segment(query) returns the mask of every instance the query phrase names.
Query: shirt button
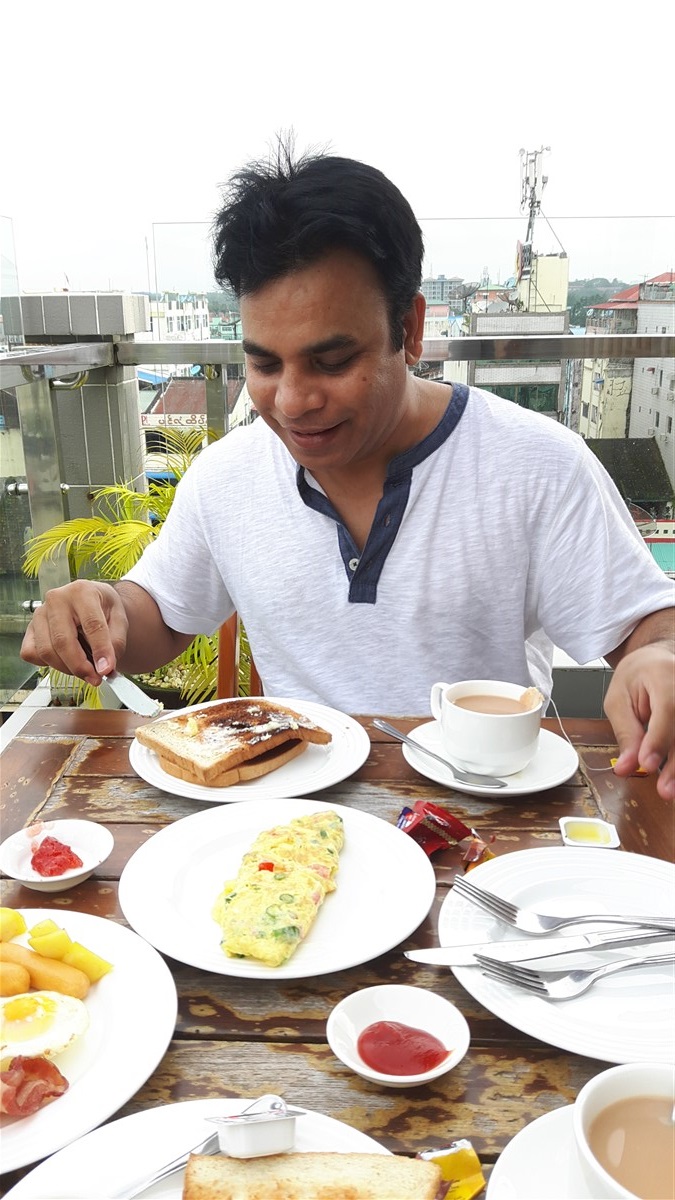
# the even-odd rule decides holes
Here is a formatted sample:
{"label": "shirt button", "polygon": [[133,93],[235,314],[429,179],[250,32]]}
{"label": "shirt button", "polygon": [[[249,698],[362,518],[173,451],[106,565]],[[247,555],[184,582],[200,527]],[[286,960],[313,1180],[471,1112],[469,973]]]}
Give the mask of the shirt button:
{"label": "shirt button", "polygon": [[357,558],[353,558],[349,560],[349,569],[352,571],[356,571],[360,560]]}

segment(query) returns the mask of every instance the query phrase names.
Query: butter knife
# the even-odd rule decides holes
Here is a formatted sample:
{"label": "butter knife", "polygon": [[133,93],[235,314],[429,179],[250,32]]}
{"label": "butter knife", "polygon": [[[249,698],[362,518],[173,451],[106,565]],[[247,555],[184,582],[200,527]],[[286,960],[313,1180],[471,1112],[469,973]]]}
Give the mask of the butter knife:
{"label": "butter knife", "polygon": [[111,689],[124,706],[141,716],[154,717],[163,712],[164,707],[161,701],[156,700],[149,696],[129,678],[116,671],[103,676],[103,680]]}
{"label": "butter knife", "polygon": [[672,930],[649,930],[642,928],[628,929],[624,926],[618,929],[572,936],[558,936],[543,940],[541,936],[535,939],[513,939],[497,942],[434,947],[420,950],[405,951],[405,956],[411,961],[433,965],[459,966],[480,965],[475,956],[480,953],[502,962],[516,962],[555,957],[581,951],[587,951],[599,948],[611,949],[635,943],[639,945],[674,937]]}
{"label": "butter knife", "polygon": [[[110,688],[123,705],[139,715],[150,717],[156,717],[163,711],[164,707],[162,703],[150,697],[136,684],[132,680],[116,671],[106,675],[102,675],[102,679]],[[81,630],[78,639],[89,660],[93,664],[93,656],[89,645]]]}

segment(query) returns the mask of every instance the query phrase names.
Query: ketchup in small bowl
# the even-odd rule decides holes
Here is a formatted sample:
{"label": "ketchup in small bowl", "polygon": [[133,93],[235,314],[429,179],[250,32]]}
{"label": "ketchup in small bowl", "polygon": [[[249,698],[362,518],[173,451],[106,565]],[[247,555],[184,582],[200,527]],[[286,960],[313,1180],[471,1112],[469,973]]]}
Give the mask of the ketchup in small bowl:
{"label": "ketchup in small bowl", "polygon": [[357,1050],[366,1065],[379,1073],[401,1076],[407,1076],[426,1073],[442,1063],[452,1053],[436,1036],[425,1031],[396,1021],[378,1021],[366,1027],[357,1039]]}
{"label": "ketchup in small bowl", "polygon": [[404,985],[381,985],[356,992],[344,998],[330,1013],[327,1024],[327,1038],[333,1052],[345,1065],[365,1079],[390,1087],[408,1087],[428,1083],[453,1068],[465,1056],[470,1040],[469,1028],[461,1012],[445,998],[424,988]]}

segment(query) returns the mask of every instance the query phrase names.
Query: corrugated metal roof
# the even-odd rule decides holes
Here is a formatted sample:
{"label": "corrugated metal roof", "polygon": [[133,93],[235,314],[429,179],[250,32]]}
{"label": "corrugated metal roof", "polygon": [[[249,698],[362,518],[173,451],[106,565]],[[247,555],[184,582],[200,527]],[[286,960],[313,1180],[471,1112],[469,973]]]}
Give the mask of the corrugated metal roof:
{"label": "corrugated metal roof", "polygon": [[603,439],[587,439],[587,445],[596,455],[609,473],[626,503],[631,501],[643,507],[654,505],[660,506],[675,499],[675,495],[655,438]]}

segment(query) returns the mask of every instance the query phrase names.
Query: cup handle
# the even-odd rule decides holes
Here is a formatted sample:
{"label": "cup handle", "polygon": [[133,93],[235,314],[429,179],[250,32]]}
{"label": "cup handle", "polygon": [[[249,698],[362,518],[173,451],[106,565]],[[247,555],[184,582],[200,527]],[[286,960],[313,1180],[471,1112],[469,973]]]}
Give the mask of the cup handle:
{"label": "cup handle", "polygon": [[436,720],[441,721],[442,697],[444,692],[450,685],[444,682],[440,682],[432,685],[430,696],[430,705],[432,714]]}

